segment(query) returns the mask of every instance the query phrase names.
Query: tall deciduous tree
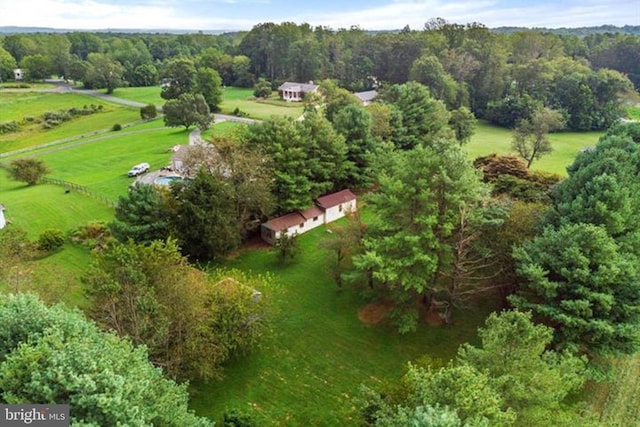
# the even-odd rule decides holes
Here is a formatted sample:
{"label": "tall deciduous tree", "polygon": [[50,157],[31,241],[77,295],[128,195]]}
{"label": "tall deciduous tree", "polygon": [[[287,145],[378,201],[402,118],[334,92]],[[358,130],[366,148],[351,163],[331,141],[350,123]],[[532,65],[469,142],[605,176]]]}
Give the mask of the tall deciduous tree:
{"label": "tall deciduous tree", "polygon": [[512,146],[514,150],[520,154],[527,163],[528,169],[534,160],[552,152],[551,142],[546,134],[562,129],[565,123],[561,113],[545,107],[534,112],[531,118],[522,120],[516,127],[513,133],[513,139]]}
{"label": "tall deciduous tree", "polygon": [[196,89],[198,93],[201,93],[208,105],[211,111],[218,111],[223,97],[222,90],[222,81],[220,76],[216,70],[209,68],[201,68],[197,70],[196,77]]}
{"label": "tall deciduous tree", "polygon": [[173,241],[157,242],[144,246],[129,242],[123,245],[113,245],[94,255],[92,267],[83,277],[91,304],[89,311],[93,319],[106,329],[114,330],[118,335],[129,338],[135,344],[145,344],[149,350],[151,360],[174,378],[212,378],[221,376],[221,364],[233,354],[250,349],[257,341],[265,321],[262,303],[252,301],[254,289],[244,284],[246,278],[233,273],[221,274],[212,279],[186,262]]}
{"label": "tall deciduous tree", "polygon": [[451,116],[449,120],[449,125],[454,132],[455,137],[458,142],[463,145],[469,142],[474,133],[476,119],[472,112],[467,107],[461,107],[458,109],[451,111]]}
{"label": "tall deciduous tree", "polygon": [[84,79],[84,86],[95,89],[104,88],[106,89],[107,94],[112,94],[117,87],[121,87],[124,83],[123,77],[124,69],[121,64],[104,54],[96,53],[90,53],[88,56],[88,67]]}
{"label": "tall deciduous tree", "polygon": [[21,62],[21,65],[24,69],[26,73],[26,78],[33,81],[37,80],[41,80],[51,76],[52,72],[52,64],[50,58],[42,54],[37,54],[33,55],[28,55],[23,58]]}
{"label": "tall deciduous tree", "polygon": [[548,228],[539,236],[514,250],[518,273],[523,281],[516,295],[509,298],[512,304],[520,309],[531,310],[534,315],[555,328],[554,341],[557,347],[591,354],[604,355],[636,352],[640,347],[640,275],[637,256],[623,252],[603,228],[589,224],[578,223],[561,226],[557,229]]}
{"label": "tall deciduous tree", "polygon": [[192,60],[187,58],[174,58],[167,63],[160,73],[163,80],[161,95],[162,98],[167,100],[179,98],[181,95],[194,92],[197,86],[196,77],[196,69]]}
{"label": "tall deciduous tree", "polygon": [[17,63],[14,57],[7,50],[0,46],[0,80],[5,81],[14,78],[13,70],[17,68]]}
{"label": "tall deciduous tree", "polygon": [[212,120],[209,107],[204,97],[200,94],[185,93],[181,95],[176,99],[171,99],[166,102],[163,107],[165,125],[169,127],[175,127],[184,126],[187,131],[191,126],[196,125],[203,130],[208,128]]}
{"label": "tall deciduous tree", "polygon": [[34,185],[45,175],[50,171],[43,161],[31,158],[15,159],[10,163],[8,168],[9,174],[14,180],[26,182],[29,186]]}

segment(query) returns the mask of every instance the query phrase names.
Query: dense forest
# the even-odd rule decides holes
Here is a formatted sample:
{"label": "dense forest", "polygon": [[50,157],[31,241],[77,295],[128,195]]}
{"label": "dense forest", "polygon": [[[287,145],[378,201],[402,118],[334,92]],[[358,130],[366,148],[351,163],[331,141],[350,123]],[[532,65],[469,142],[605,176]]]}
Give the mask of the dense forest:
{"label": "dense forest", "polygon": [[86,87],[113,89],[120,86],[153,86],[170,73],[166,67],[177,58],[189,58],[197,69],[213,69],[227,86],[251,87],[263,77],[276,89],[284,81],[315,81],[333,79],[342,87],[352,90],[364,90],[413,81],[426,84],[435,98],[442,100],[450,110],[466,106],[478,117],[511,127],[524,118],[529,118],[537,106],[546,106],[561,111],[570,130],[606,129],[619,115],[616,93],[640,87],[640,38],[636,35],[607,32],[590,33],[584,37],[529,30],[498,33],[478,23],[464,25],[449,23],[441,19],[432,19],[421,32],[407,28],[397,32],[370,33],[357,27],[337,30],[289,22],[258,24],[248,32],[217,35],[197,34],[126,34],[77,32],[53,34],[14,34],[1,36],[0,79],[11,79],[13,68],[22,67],[28,78],[37,79],[53,75],[83,82]]}

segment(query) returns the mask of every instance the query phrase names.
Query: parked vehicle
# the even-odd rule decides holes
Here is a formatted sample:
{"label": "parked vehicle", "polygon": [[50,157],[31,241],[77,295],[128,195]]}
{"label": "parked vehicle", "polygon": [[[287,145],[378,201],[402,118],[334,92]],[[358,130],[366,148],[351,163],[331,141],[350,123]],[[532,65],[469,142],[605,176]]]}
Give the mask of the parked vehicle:
{"label": "parked vehicle", "polygon": [[148,172],[150,167],[148,163],[141,163],[139,164],[134,166],[128,171],[127,175],[130,177],[134,177],[142,174]]}

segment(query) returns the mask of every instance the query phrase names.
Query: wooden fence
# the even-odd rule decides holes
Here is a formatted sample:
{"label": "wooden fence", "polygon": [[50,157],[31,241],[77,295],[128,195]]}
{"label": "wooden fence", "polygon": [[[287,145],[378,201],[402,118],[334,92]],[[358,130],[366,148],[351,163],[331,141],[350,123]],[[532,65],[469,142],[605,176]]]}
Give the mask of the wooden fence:
{"label": "wooden fence", "polygon": [[116,207],[116,202],[93,191],[87,187],[81,185],[66,181],[58,179],[46,177],[42,177],[40,180],[41,183],[45,183],[50,184],[61,186],[70,191],[72,190],[89,196],[111,207]]}

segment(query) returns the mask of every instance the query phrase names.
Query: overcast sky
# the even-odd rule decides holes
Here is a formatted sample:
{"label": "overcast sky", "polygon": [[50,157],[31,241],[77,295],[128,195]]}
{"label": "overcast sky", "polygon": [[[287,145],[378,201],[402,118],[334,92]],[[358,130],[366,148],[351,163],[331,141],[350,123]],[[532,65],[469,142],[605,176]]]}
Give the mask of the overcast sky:
{"label": "overcast sky", "polygon": [[139,29],[250,30],[256,23],[290,21],[330,27],[334,29],[358,26],[364,29],[398,29],[408,25],[413,29],[422,29],[425,22],[434,17],[441,17],[450,22],[460,23],[479,22],[489,27],[507,26],[546,27],[551,28],[607,25],[640,25],[640,0],[476,0],[321,0],[298,1],[288,0],[0,0],[0,26],[23,26],[71,29]]}

